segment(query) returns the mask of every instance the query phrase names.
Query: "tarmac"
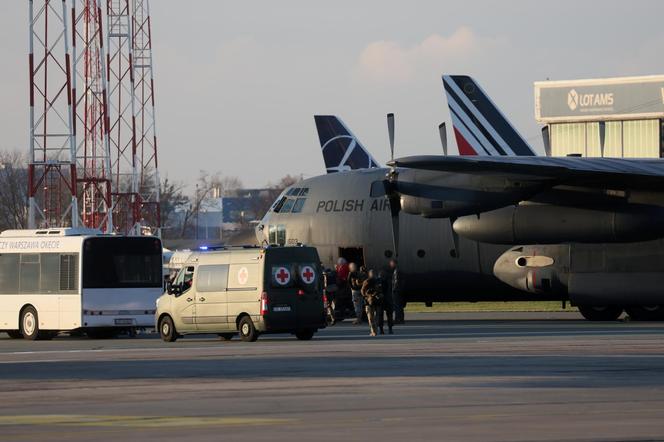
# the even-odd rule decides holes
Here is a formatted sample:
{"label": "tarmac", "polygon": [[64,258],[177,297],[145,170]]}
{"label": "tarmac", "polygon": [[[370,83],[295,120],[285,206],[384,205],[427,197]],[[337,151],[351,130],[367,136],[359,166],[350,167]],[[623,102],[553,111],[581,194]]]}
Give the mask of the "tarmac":
{"label": "tarmac", "polygon": [[486,313],[452,314],[410,314],[405,325],[395,327],[395,334],[369,338],[367,327],[343,323],[320,331],[312,341],[301,342],[288,335],[262,336],[256,343],[226,342],[214,336],[189,336],[167,345],[152,334],[109,340],[93,340],[63,336],[50,341],[29,342],[0,336],[0,440],[41,441],[59,440],[80,441],[156,440],[235,441],[445,440],[452,441],[664,441],[664,323],[646,322],[589,323],[576,313]]}

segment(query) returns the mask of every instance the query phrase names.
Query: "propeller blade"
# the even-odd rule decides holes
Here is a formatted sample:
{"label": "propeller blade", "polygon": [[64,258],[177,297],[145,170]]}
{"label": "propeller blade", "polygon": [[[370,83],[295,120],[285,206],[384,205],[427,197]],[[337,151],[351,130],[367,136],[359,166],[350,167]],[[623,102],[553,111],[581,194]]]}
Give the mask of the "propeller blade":
{"label": "propeller blade", "polygon": [[547,157],[551,156],[551,148],[550,141],[549,126],[544,126],[541,131],[542,133],[543,142],[545,153]]}
{"label": "propeller blade", "polygon": [[388,113],[387,116],[387,120],[389,140],[391,153],[391,158],[393,161],[394,157],[394,145],[395,129],[394,114],[392,113]]}
{"label": "propeller blade", "polygon": [[448,153],[447,140],[446,127],[446,123],[444,122],[438,126],[441,143],[445,157]]}
{"label": "propeller blade", "polygon": [[452,252],[452,257],[455,258],[459,258],[460,254],[459,245],[459,236],[455,230],[454,229],[453,225],[456,220],[456,218],[449,217],[449,224],[452,236],[452,237],[454,248]]}
{"label": "propeller blade", "polygon": [[599,124],[600,147],[600,151],[601,157],[604,157],[605,144],[606,128],[606,122],[604,121],[600,121]]}
{"label": "propeller blade", "polygon": [[393,193],[389,198],[392,226],[392,232],[394,251],[394,258],[398,257],[399,243],[399,214],[401,210],[400,197],[397,193]]}

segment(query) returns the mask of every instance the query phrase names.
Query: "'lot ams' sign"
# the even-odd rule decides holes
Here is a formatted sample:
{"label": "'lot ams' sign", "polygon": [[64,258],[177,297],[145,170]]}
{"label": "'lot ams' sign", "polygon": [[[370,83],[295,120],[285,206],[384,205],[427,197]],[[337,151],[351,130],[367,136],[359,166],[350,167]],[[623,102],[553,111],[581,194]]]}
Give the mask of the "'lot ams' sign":
{"label": "'lot ams' sign", "polygon": [[664,118],[664,76],[648,76],[607,79],[566,81],[547,81],[535,83],[535,114],[537,121],[542,123],[629,119],[644,118]]}

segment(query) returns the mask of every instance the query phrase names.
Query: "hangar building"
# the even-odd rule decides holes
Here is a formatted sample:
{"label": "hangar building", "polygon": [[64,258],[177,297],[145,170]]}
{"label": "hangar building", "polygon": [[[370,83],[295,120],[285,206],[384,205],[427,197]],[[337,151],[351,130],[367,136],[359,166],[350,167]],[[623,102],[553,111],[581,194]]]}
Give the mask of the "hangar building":
{"label": "hangar building", "polygon": [[551,156],[564,156],[572,154],[593,157],[618,157],[657,158],[664,157],[664,75],[561,81],[540,81],[534,83],[535,115],[537,121],[544,124],[543,133],[545,148]]}

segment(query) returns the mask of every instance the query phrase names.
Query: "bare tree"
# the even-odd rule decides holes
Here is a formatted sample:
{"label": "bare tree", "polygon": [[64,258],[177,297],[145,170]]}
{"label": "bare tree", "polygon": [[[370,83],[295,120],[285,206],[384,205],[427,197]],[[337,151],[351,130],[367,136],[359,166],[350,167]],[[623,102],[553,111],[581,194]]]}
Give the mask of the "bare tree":
{"label": "bare tree", "polygon": [[282,192],[284,189],[293,185],[300,181],[300,178],[288,174],[281,178],[276,184],[268,183],[265,195],[261,198],[256,198],[252,206],[253,209],[258,219],[261,219],[269,210],[276,199]]}
{"label": "bare tree", "polygon": [[27,160],[24,154],[16,151],[11,152],[0,152],[0,230],[11,229],[20,229],[27,228],[27,203],[28,183],[27,170],[26,168]]}
{"label": "bare tree", "polygon": [[189,197],[183,194],[184,184],[180,182],[176,182],[170,181],[167,176],[161,183],[160,196],[160,206],[162,226],[163,232],[165,237],[173,236],[173,230],[176,226],[174,226],[176,209],[184,206],[188,204],[190,200]]}
{"label": "bare tree", "polygon": [[190,203],[185,210],[180,232],[180,237],[184,237],[191,221],[199,212],[203,203],[208,197],[214,189],[218,188],[221,182],[221,177],[219,172],[211,174],[206,171],[201,170],[199,176],[196,186],[193,199],[188,200]]}

